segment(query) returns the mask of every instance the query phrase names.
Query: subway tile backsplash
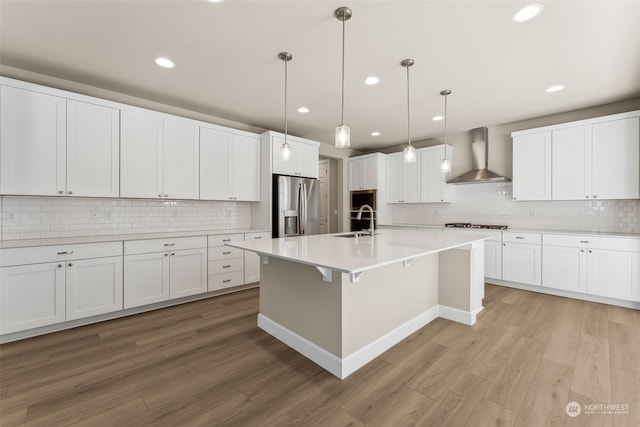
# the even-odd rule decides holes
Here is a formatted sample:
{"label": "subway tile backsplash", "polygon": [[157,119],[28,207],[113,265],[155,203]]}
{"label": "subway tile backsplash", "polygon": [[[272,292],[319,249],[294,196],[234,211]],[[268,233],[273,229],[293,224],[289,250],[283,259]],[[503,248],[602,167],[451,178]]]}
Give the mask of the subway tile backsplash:
{"label": "subway tile backsplash", "polygon": [[512,228],[523,228],[549,230],[640,233],[640,200],[541,201],[519,202],[512,201],[512,183],[488,183],[484,184],[453,185],[453,203],[445,204],[400,204],[393,207],[393,224],[408,224],[441,225],[447,222],[468,222],[492,224],[505,224]]}
{"label": "subway tile backsplash", "polygon": [[0,200],[2,240],[71,237],[118,234],[184,231],[233,228],[251,228],[251,203],[245,202],[166,200],[114,199],[59,197],[1,196]]}

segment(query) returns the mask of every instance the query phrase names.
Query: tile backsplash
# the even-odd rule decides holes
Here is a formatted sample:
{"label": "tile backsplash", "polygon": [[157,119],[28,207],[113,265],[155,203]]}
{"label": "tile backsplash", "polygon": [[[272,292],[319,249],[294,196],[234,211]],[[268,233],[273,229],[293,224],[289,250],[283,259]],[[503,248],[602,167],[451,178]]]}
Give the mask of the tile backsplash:
{"label": "tile backsplash", "polygon": [[251,228],[251,203],[245,202],[166,200],[113,199],[57,197],[0,196],[0,203],[2,240],[69,237],[137,233],[167,232],[235,228]]}
{"label": "tile backsplash", "polygon": [[587,231],[629,233],[640,233],[640,200],[541,201],[519,202],[512,201],[512,183],[488,183],[484,184],[453,185],[453,203],[443,204],[411,204],[393,205],[393,224],[441,225],[447,222],[467,222],[493,224],[505,224],[512,228],[524,228],[548,230]]}

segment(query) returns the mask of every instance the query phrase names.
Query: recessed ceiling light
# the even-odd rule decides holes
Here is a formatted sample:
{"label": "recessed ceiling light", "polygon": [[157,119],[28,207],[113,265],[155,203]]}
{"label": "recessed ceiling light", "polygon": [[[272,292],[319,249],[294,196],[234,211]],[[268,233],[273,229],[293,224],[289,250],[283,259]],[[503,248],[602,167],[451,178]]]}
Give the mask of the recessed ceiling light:
{"label": "recessed ceiling light", "polygon": [[370,134],[373,136],[379,136],[380,134],[380,132],[376,131],[375,131]]}
{"label": "recessed ceiling light", "polygon": [[208,0],[210,3],[219,4],[223,3],[225,1],[223,0]]}
{"label": "recessed ceiling light", "polygon": [[173,68],[175,67],[175,63],[169,59],[164,57],[159,57],[155,59],[156,64],[162,67],[167,68]]}
{"label": "recessed ceiling light", "polygon": [[517,22],[524,22],[534,18],[538,15],[543,12],[543,5],[539,4],[533,4],[526,6],[521,9],[514,15],[513,20]]}
{"label": "recessed ceiling light", "polygon": [[309,108],[305,107],[299,107],[297,111],[304,114],[309,112],[310,111]]}
{"label": "recessed ceiling light", "polygon": [[433,121],[440,121],[444,119],[444,116],[440,115],[437,115],[432,118]]}
{"label": "recessed ceiling light", "polygon": [[557,92],[564,89],[566,87],[563,85],[555,85],[546,89],[546,92],[550,93]]}
{"label": "recessed ceiling light", "polygon": [[374,76],[370,76],[365,79],[364,82],[367,85],[374,85],[378,83],[379,83],[380,79],[378,77]]}

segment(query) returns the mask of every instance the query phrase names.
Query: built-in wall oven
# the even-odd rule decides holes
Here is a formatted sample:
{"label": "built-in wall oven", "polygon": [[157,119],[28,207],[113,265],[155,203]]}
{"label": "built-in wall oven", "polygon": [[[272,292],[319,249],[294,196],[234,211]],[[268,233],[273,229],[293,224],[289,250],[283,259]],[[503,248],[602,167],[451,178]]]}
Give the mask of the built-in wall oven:
{"label": "built-in wall oven", "polygon": [[[376,190],[362,190],[360,191],[351,191],[350,221],[351,231],[359,231],[371,228],[370,227],[371,212],[367,210],[363,211],[360,221],[357,218],[357,214],[360,208],[364,205],[370,205],[376,213]],[[377,226],[377,220],[376,215],[374,212],[374,226]]]}

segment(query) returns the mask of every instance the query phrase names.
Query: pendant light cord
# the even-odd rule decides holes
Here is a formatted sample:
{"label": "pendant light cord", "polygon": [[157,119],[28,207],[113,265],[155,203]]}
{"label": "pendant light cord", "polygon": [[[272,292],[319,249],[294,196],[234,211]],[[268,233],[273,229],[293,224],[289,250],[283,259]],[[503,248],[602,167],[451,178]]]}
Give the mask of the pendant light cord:
{"label": "pendant light cord", "polygon": [[287,111],[287,102],[288,70],[288,60],[284,59],[285,67],[285,81],[284,100],[284,104],[285,112],[284,110],[285,124],[284,132],[285,136],[285,143],[287,143],[288,128]]}
{"label": "pendant light cord", "polygon": [[406,67],[407,71],[407,121],[408,141],[408,145],[411,146],[410,124],[410,89],[409,70],[409,66]]}
{"label": "pendant light cord", "polygon": [[342,82],[341,115],[341,125],[344,125],[344,110],[345,76],[345,25],[346,17],[347,16],[343,15],[342,20],[343,25],[342,32]]}

